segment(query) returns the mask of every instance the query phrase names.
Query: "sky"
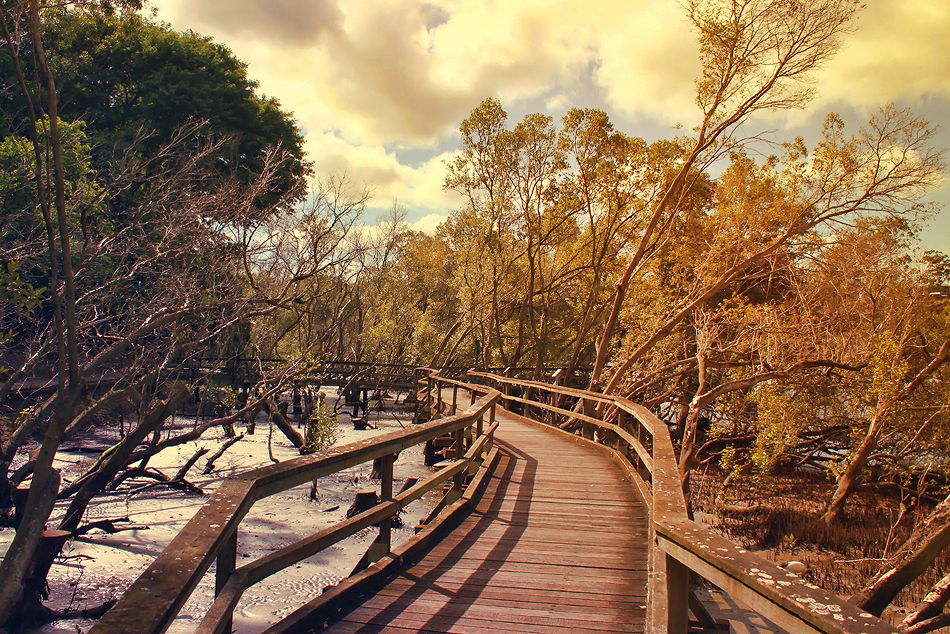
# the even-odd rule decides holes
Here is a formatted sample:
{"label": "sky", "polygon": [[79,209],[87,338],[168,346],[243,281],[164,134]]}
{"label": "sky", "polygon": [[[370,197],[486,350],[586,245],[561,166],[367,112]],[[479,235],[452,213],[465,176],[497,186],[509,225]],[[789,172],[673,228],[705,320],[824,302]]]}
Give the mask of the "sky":
{"label": "sky", "polygon": [[[697,40],[686,23],[684,10],[677,0],[258,0],[152,0],[158,18],[176,28],[211,36],[248,64],[248,75],[259,82],[261,93],[277,98],[296,117],[317,176],[345,173],[353,183],[371,185],[376,191],[368,219],[370,223],[397,202],[414,228],[431,231],[461,202],[455,193],[443,191],[444,165],[459,145],[458,125],[485,97],[499,98],[513,125],[528,113],[540,112],[558,119],[570,108],[600,108],[608,114],[616,129],[648,141],[671,137],[699,122],[694,83],[700,71]],[[827,112],[840,113],[853,133],[886,103],[912,108],[940,127],[936,143],[950,148],[950,0],[864,0],[854,32],[847,35],[838,54],[816,76],[817,96],[809,108],[751,120],[750,127],[772,131],[775,140],[816,139]],[[945,207],[923,234],[923,247],[950,253],[950,181],[927,198]]]}

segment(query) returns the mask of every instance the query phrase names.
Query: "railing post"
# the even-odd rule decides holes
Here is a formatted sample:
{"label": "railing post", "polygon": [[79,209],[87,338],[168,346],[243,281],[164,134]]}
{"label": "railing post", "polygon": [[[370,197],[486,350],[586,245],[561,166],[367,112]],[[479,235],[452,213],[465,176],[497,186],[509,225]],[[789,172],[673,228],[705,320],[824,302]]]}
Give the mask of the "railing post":
{"label": "railing post", "polygon": [[670,555],[664,553],[666,566],[667,598],[668,603],[667,618],[667,634],[687,634],[689,621],[688,616],[689,592],[688,584],[689,578],[689,569]]}
{"label": "railing post", "polygon": [[[357,565],[353,572],[354,573],[364,570],[371,564],[378,561],[389,554],[391,550],[391,528],[392,524],[391,516],[379,522],[379,533],[376,539],[370,545],[363,557]],[[389,454],[379,458],[380,490],[380,505],[393,499],[393,464],[396,458],[395,454]]]}
{"label": "railing post", "polygon": [[[454,443],[455,454],[454,459],[458,460],[463,458],[466,452],[465,443],[465,432],[467,427],[459,428],[455,433],[455,445]],[[454,476],[453,488],[459,498],[463,491],[468,470],[466,469],[461,471]]]}
{"label": "railing post", "polygon": [[437,402],[437,417],[442,417],[442,407],[443,403],[442,388],[440,383],[436,380]]}
{"label": "railing post", "polygon": [[452,402],[452,415],[457,414],[458,390],[458,385],[453,385]]}
{"label": "railing post", "polygon": [[433,393],[432,395],[433,383],[431,372],[427,377],[426,406],[428,410],[429,418],[431,420],[436,417],[433,414]]}
{"label": "railing post", "polygon": [[[381,504],[393,500],[393,467],[395,459],[394,453],[383,456],[380,460],[381,488],[380,497]],[[380,557],[390,553],[391,547],[391,530],[392,522],[390,516],[380,522],[379,536],[377,542],[383,546],[379,549],[384,552]]]}
{"label": "railing post", "polygon": [[[215,583],[215,596],[217,597],[223,590],[236,568],[237,538],[237,527],[227,538],[217,556],[216,560]],[[223,631],[230,632],[233,618],[229,617],[224,626]]]}

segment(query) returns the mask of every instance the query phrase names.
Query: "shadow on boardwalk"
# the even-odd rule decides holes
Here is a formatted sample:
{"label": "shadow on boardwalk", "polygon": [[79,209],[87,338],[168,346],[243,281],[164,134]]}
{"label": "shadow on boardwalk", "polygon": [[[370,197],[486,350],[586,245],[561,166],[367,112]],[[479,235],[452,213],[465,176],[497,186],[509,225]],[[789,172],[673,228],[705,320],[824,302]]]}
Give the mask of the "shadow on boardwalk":
{"label": "shadow on boardwalk", "polygon": [[465,634],[488,631],[539,634],[550,632],[643,632],[645,616],[647,567],[647,513],[622,470],[602,453],[541,428],[501,414],[498,445],[504,455],[476,511],[421,561],[324,630],[334,632],[454,632]]}

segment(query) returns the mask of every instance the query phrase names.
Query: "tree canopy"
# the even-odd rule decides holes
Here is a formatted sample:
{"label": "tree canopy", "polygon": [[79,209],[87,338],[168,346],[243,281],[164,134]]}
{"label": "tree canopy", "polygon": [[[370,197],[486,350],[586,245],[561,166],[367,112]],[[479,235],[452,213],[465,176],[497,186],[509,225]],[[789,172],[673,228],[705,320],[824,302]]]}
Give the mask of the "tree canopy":
{"label": "tree canopy", "polygon": [[[116,13],[95,7],[46,10],[41,34],[56,82],[60,117],[66,121],[84,121],[93,152],[92,159],[97,168],[115,160],[116,155],[130,150],[149,157],[171,142],[186,124],[200,124],[200,136],[229,140],[217,151],[218,172],[248,184],[266,168],[268,148],[280,147],[287,157],[257,204],[262,208],[277,201],[293,202],[302,198],[301,178],[310,172],[303,158],[302,137],[291,115],[282,110],[277,99],[256,94],[257,83],[248,78],[246,65],[235,57],[228,48],[194,32],[178,32],[137,13]],[[0,135],[23,134],[21,123],[25,106],[21,96],[12,90],[2,94],[6,123]],[[30,39],[21,42],[24,73],[31,73]],[[11,58],[5,55],[1,65],[9,86],[15,85]]]}

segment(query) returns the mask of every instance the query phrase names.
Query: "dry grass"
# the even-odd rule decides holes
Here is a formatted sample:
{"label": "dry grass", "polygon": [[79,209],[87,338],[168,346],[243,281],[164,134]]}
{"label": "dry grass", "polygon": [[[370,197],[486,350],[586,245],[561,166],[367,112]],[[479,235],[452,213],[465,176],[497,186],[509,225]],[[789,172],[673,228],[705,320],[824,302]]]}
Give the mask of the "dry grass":
{"label": "dry grass", "polygon": [[[826,478],[804,474],[781,475],[763,483],[744,481],[731,486],[728,494],[722,497],[722,475],[711,470],[705,474],[695,473],[692,479],[695,509],[711,519],[712,526],[741,545],[779,562],[795,559],[808,565],[803,578],[843,598],[851,596],[887,566],[887,558],[893,556],[912,532],[915,525],[926,517],[932,507],[925,505],[908,510],[901,518],[900,500],[878,493],[857,492],[847,504],[844,521],[830,528],[819,520],[821,507],[831,494],[832,485]],[[932,586],[950,570],[950,552],[944,551],[926,573],[902,592],[892,605],[894,618],[915,607]]]}

